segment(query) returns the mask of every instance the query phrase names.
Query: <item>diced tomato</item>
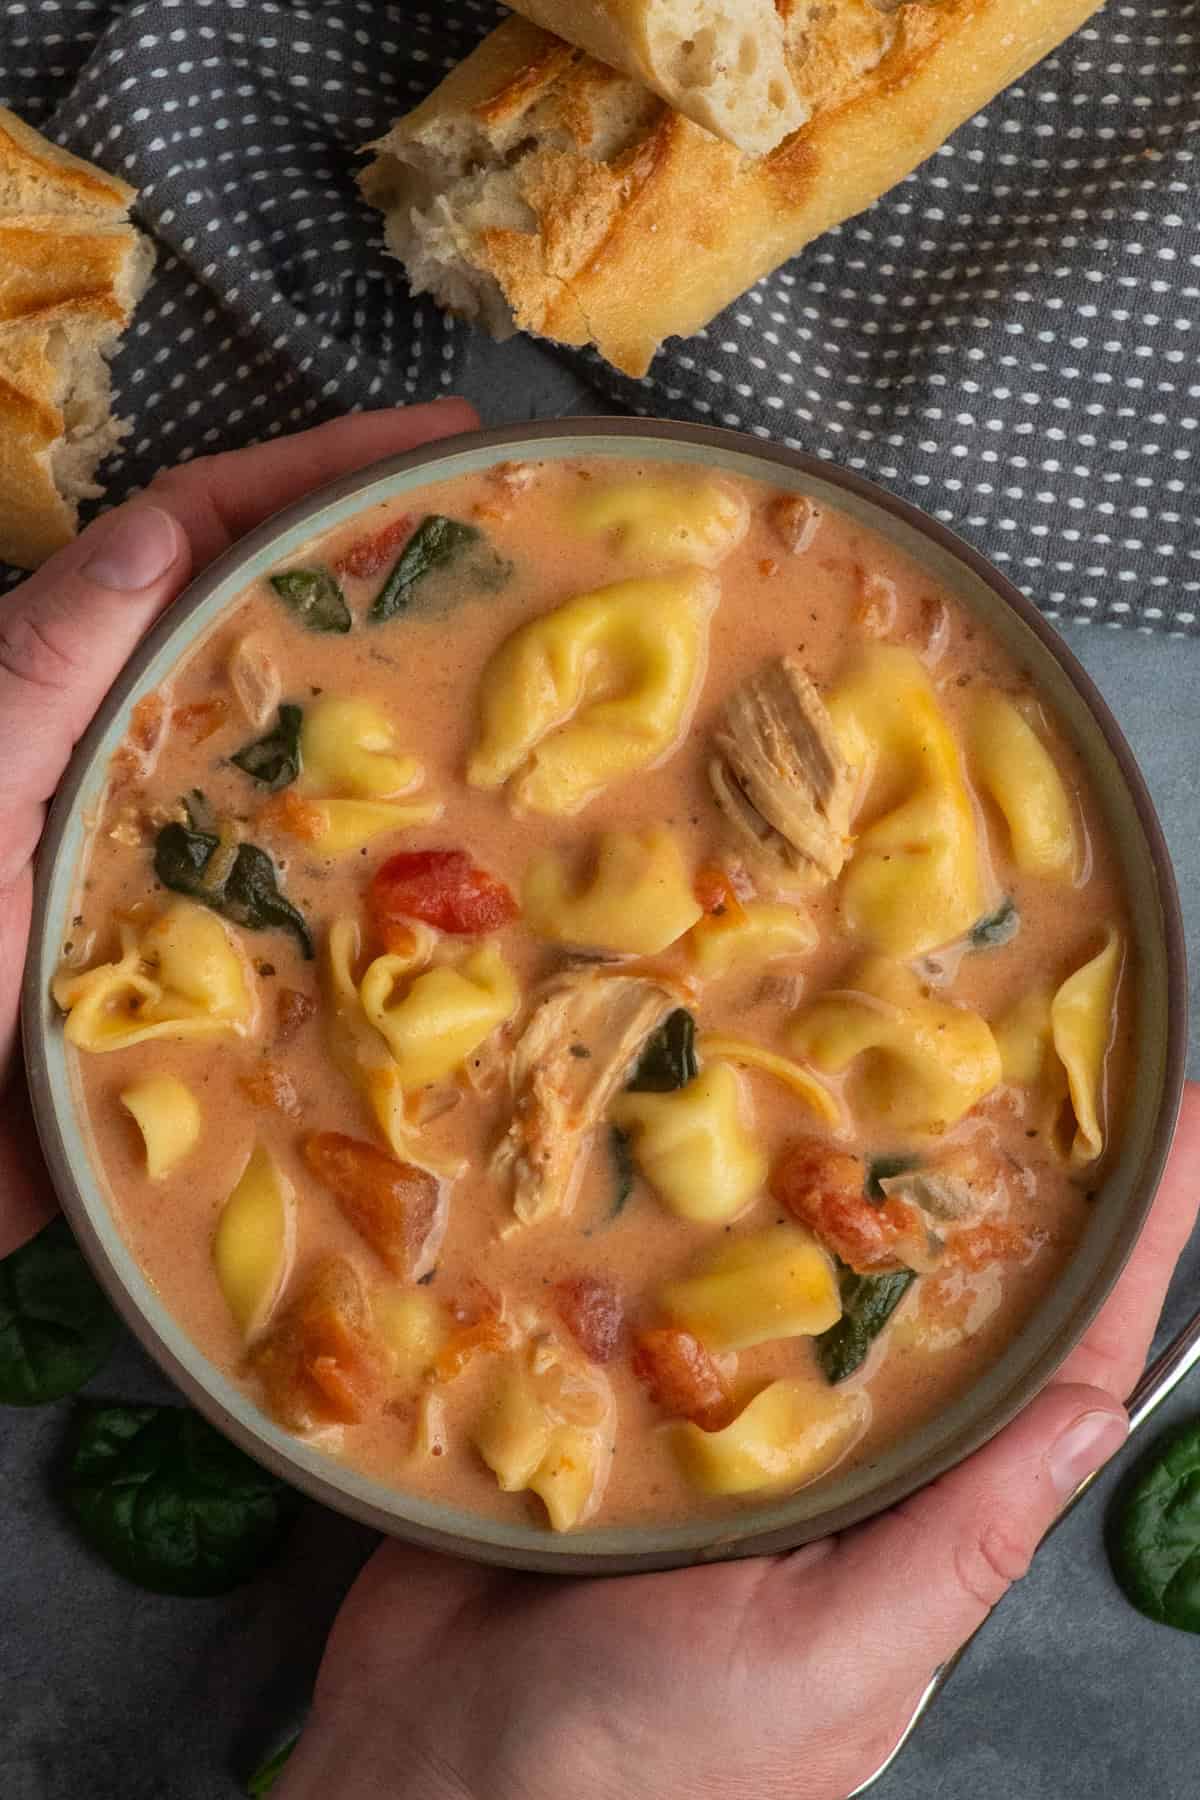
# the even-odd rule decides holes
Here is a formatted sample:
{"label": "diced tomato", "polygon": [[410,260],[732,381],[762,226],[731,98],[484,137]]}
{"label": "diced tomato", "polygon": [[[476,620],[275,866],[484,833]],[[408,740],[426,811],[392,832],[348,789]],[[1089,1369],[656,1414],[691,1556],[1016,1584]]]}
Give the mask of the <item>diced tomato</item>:
{"label": "diced tomato", "polygon": [[501,881],[476,865],[464,851],[455,850],[401,852],[388,859],[375,874],[368,893],[368,908],[373,924],[386,943],[389,932],[403,927],[414,918],[451,934],[473,934],[491,931],[515,919],[519,910],[513,895]]}
{"label": "diced tomato", "polygon": [[722,865],[716,863],[702,864],[696,872],[693,882],[693,890],[697,902],[707,915],[719,917],[731,915],[738,916],[744,909],[731,877]]}
{"label": "diced tomato", "polygon": [[175,709],[171,719],[173,727],[195,744],[201,743],[215,732],[225,720],[229,706],[223,697],[214,696],[207,699],[186,704]]}
{"label": "diced tomato", "polygon": [[261,1381],[268,1410],[289,1430],[306,1430],[323,1423],[355,1423],[362,1419],[380,1391],[385,1366],[382,1351],[370,1332],[368,1307],[359,1276],[347,1259],[333,1255],[319,1261],[307,1274],[294,1298],[249,1352],[249,1369]]}
{"label": "diced tomato", "polygon": [[443,1229],[445,1213],[440,1182],[430,1171],[399,1161],[373,1145],[336,1132],[320,1132],[306,1138],[302,1151],[309,1168],[333,1195],[342,1214],[394,1274],[410,1279],[419,1277]]}
{"label": "diced tomato", "polygon": [[864,1166],[861,1159],[812,1138],[792,1143],[772,1172],[769,1186],[773,1197],[819,1237],[846,1265],[862,1273],[897,1263],[897,1246],[911,1238],[916,1220],[915,1209],[897,1197],[874,1203],[864,1193]]}
{"label": "diced tomato", "polygon": [[463,1325],[449,1337],[440,1350],[433,1366],[434,1380],[442,1384],[452,1381],[480,1354],[495,1354],[508,1348],[512,1340],[511,1333],[497,1313],[487,1313],[469,1324]]}
{"label": "diced tomato", "polygon": [[268,1061],[238,1078],[238,1085],[254,1107],[271,1108],[292,1117],[298,1117],[302,1109],[291,1076],[284,1070]]}
{"label": "diced tomato", "polygon": [[996,1262],[1024,1262],[1045,1241],[1041,1234],[999,1221],[986,1221],[952,1235],[947,1248],[947,1262],[976,1272]]}
{"label": "diced tomato", "polygon": [[590,1360],[600,1364],[610,1361],[617,1351],[622,1330],[624,1309],[620,1294],[612,1283],[590,1276],[576,1276],[556,1283],[553,1290],[556,1307],[562,1319]]}
{"label": "diced tomato", "polygon": [[148,774],[164,741],[169,717],[166,705],[160,693],[152,693],[142,697],[132,708],[129,729],[125,738],[114,755],[111,766],[114,784]]}
{"label": "diced tomato", "polygon": [[363,579],[377,575],[392,561],[412,534],[414,523],[412,516],[405,515],[374,534],[355,541],[335,562],[335,571],[339,576]]}
{"label": "diced tomato", "polygon": [[688,1418],[705,1429],[718,1429],[729,1420],[733,1404],[730,1387],[717,1363],[700,1341],[689,1332],[674,1328],[653,1328],[636,1333],[632,1358],[632,1370],[657,1405],[670,1416]]}
{"label": "diced tomato", "polygon": [[276,995],[276,1040],[280,1043],[290,1040],[303,1025],[317,1013],[317,1003],[315,999],[299,990],[281,986]]}
{"label": "diced tomato", "polygon": [[288,787],[272,797],[259,811],[258,822],[265,830],[284,833],[312,843],[321,837],[326,822],[320,808],[305,800]]}

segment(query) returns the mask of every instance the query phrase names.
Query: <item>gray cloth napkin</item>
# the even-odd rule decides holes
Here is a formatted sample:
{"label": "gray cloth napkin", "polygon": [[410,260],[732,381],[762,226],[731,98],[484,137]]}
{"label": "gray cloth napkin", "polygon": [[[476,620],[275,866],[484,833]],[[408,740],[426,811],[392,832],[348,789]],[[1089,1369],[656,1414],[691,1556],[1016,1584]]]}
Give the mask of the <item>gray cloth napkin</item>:
{"label": "gray cloth napkin", "polygon": [[[1200,523],[1196,456],[1200,417],[1200,220],[1195,149],[1200,118],[1200,6],[1112,0],[1104,13],[967,125],[938,154],[867,213],[820,240],[691,340],[670,342],[643,382],[619,377],[590,353],[573,359],[600,393],[632,410],[737,426],[857,468],[933,513],[998,563],[1053,618],[1200,635]],[[418,101],[500,16],[486,0],[444,0],[435,13],[367,0],[334,0],[322,10],[261,0],[9,0],[0,13],[0,99],[35,125],[140,187],[139,219],[159,243],[159,270],[115,365],[118,407],[135,425],[123,452],[106,465],[110,498],[120,498],[177,460],[276,434],[351,409],[454,390],[467,329],[410,297],[401,269],[382,251],[379,222],[354,189],[359,147]]]}

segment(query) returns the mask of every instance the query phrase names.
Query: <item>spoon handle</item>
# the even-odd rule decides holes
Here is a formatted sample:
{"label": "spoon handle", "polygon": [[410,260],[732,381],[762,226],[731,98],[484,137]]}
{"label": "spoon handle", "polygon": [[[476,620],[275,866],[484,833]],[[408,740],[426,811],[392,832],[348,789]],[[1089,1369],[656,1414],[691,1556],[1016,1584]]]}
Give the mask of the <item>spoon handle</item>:
{"label": "spoon handle", "polygon": [[[1139,1430],[1200,1360],[1200,1313],[1199,1309],[1170,1343],[1146,1368],[1127,1400],[1130,1438]],[[894,1763],[918,1724],[949,1679],[974,1637],[974,1633],[952,1656],[935,1670],[896,1745],[879,1767],[847,1797],[851,1800],[867,1792]],[[1050,1531],[1063,1521],[1088,1490],[1101,1470],[1082,1482],[1058,1515]]]}

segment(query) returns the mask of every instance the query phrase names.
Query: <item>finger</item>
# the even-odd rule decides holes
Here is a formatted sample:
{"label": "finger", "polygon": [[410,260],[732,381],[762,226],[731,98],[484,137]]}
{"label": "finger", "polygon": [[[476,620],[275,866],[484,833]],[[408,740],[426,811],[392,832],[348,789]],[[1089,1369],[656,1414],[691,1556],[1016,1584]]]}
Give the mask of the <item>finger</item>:
{"label": "finger", "polygon": [[468,402],[453,397],[426,405],[353,414],[299,434],[248,449],[202,458],[161,475],[147,492],[177,518],[189,536],[197,569],[205,566],[251,528],[311,490],[380,459],[435,440],[478,428],[479,416]]}
{"label": "finger", "polygon": [[24,1085],[15,1079],[0,1094],[0,1103],[5,1123],[0,1136],[0,1261],[43,1228],[58,1209],[57,1200],[41,1158]]}
{"label": "finger", "polygon": [[1174,1143],[1154,1207],[1120,1281],[1085,1337],[1060,1370],[1058,1380],[1091,1383],[1124,1400],[1143,1369],[1173,1270],[1193,1230],[1200,1205],[1200,1084],[1190,1082],[1186,1087]]}
{"label": "finger", "polygon": [[884,1692],[898,1680],[916,1688],[976,1630],[1010,1584],[1025,1573],[1036,1547],[1076,1488],[1120,1447],[1128,1430],[1124,1412],[1106,1391],[1086,1386],[1055,1384],[1042,1393],[1015,1422],[964,1463],[876,1521],[845,1535],[825,1560],[795,1572],[791,1605],[801,1595],[806,1616],[837,1617],[831,1650],[861,1692]]}

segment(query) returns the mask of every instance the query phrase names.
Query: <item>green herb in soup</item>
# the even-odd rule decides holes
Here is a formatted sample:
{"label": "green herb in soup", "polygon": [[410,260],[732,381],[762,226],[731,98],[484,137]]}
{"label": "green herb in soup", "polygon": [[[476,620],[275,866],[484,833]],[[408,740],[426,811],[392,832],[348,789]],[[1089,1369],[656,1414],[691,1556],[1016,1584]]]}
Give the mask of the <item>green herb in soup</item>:
{"label": "green herb in soup", "polygon": [[186,1596],[220,1595],[248,1581],[275,1555],[298,1510],[299,1495],[245,1456],[196,1414],[183,1408],[116,1404],[83,1408],[67,1479],[66,1500],[85,1539],[120,1575],[153,1592]]}
{"label": "green herb in soup", "polygon": [[1149,1618],[1185,1631],[1200,1633],[1200,1424],[1192,1423],[1172,1432],[1143,1459],[1117,1493],[1108,1521],[1107,1538],[1110,1560],[1121,1587],[1132,1604]]}
{"label": "green herb in soup", "polygon": [[84,1259],[65,1220],[59,1216],[22,1247],[0,1261],[0,1404],[28,1406],[55,1401],[81,1388],[105,1364],[119,1337],[120,1325]]}
{"label": "green herb in soup", "polygon": [[[925,570],[836,510],[708,466],[570,458],[480,470],[365,509],[315,539],[274,591],[256,580],[181,658],[152,702],[164,731],[123,745],[81,869],[79,916],[52,988],[114,1216],[164,1303],[226,1380],[313,1454],[428,1504],[558,1532],[704,1518],[711,1527],[889,1445],[962,1397],[1061,1279],[1121,1130],[1137,972],[1119,863],[1085,769],[1022,670]],[[960,953],[1002,943],[1020,922],[1020,957]]]}
{"label": "green herb in soup", "polygon": [[347,601],[335,576],[325,567],[293,570],[270,576],[271,585],[292,612],[308,630],[321,633],[347,634],[351,631],[353,620]]}

